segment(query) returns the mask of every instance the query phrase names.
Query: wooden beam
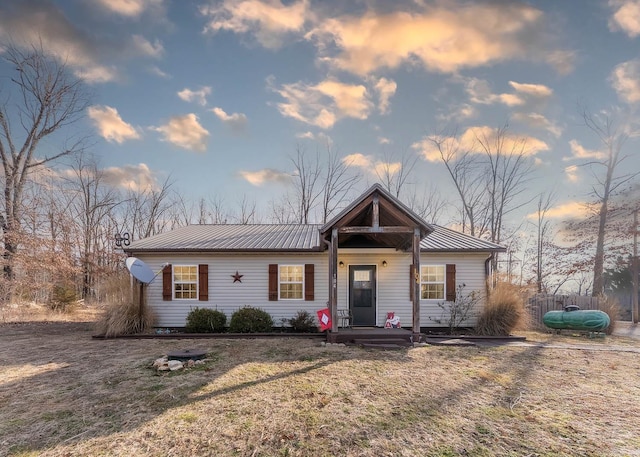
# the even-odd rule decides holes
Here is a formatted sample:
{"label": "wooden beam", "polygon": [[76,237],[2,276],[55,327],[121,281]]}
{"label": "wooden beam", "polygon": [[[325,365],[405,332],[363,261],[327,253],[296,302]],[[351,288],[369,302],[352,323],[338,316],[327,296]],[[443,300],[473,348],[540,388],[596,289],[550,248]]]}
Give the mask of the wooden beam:
{"label": "wooden beam", "polygon": [[403,233],[410,234],[414,232],[414,230],[412,227],[404,226],[380,226],[376,227],[360,226],[351,226],[347,227],[339,227],[339,233],[358,234],[383,233]]}
{"label": "wooden beam", "polygon": [[373,195],[373,203],[372,226],[374,229],[379,227],[380,225],[379,220],[380,222],[379,211],[379,197],[377,193]]}
{"label": "wooden beam", "polygon": [[329,301],[332,324],[331,332],[334,333],[338,331],[337,302],[337,278],[338,264],[337,260],[338,254],[338,232],[337,228],[333,228],[331,234],[330,259],[330,263],[329,267],[330,273],[330,278]]}
{"label": "wooden beam", "polygon": [[417,227],[414,228],[413,243],[413,261],[415,276],[414,276],[412,285],[414,289],[413,298],[413,342],[420,342],[420,271],[421,273],[420,264],[420,240],[421,242],[420,229]]}

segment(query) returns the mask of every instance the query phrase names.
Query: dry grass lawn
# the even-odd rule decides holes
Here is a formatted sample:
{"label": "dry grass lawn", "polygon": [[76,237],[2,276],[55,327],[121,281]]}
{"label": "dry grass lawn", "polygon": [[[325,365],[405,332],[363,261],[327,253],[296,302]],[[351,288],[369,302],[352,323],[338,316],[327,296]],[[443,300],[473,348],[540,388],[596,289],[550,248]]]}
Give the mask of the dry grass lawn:
{"label": "dry grass lawn", "polygon": [[[92,340],[93,324],[77,322],[0,323],[0,455],[21,456],[431,456],[640,456],[640,342],[607,337],[604,341],[529,333],[526,338],[544,340],[546,346],[456,347],[427,346],[398,351],[382,351],[352,347],[320,347],[318,340],[304,339],[149,339]],[[206,349],[209,360],[202,368],[162,375],[149,368],[154,360],[168,351],[189,348]],[[557,342],[582,348],[552,347]]]}

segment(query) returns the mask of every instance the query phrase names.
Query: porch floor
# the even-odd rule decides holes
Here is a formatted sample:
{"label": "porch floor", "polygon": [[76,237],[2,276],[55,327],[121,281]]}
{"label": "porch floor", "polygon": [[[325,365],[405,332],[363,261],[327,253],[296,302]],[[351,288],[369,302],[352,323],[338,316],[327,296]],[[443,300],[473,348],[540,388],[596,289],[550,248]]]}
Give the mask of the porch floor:
{"label": "porch floor", "polygon": [[383,345],[387,344],[404,345],[408,346],[411,345],[413,332],[407,329],[399,328],[356,327],[354,328],[339,328],[336,333],[327,333],[327,342],[334,343],[356,344],[369,345]]}

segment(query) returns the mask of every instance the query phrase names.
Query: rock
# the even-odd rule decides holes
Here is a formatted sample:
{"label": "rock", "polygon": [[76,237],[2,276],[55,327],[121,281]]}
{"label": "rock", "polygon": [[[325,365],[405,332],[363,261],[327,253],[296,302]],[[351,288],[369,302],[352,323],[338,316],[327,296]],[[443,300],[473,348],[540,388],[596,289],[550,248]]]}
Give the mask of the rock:
{"label": "rock", "polygon": [[168,361],[168,366],[169,370],[174,371],[182,369],[184,366],[182,362],[180,361],[175,360],[172,360]]}
{"label": "rock", "polygon": [[156,359],[153,364],[154,369],[155,368],[159,368],[161,366],[165,365],[168,361],[167,356]]}
{"label": "rock", "polygon": [[165,364],[158,366],[157,369],[159,371],[169,371],[170,368],[169,367],[168,363],[165,363]]}

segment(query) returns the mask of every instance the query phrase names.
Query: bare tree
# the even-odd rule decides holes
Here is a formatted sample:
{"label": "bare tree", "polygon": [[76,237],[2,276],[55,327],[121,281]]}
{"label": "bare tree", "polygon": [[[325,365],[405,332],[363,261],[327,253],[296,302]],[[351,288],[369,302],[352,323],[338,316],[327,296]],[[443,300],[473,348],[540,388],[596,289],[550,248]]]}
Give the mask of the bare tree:
{"label": "bare tree", "polygon": [[[81,119],[88,104],[87,93],[81,81],[71,75],[65,64],[46,55],[42,46],[33,46],[24,52],[13,45],[5,46],[3,57],[16,71],[13,78],[3,78],[2,81],[10,82],[17,94],[16,101],[12,104],[8,88],[2,88],[6,100],[0,107],[0,157],[4,210],[0,217],[4,247],[4,276],[10,279],[14,276],[12,260],[18,249],[19,241],[15,235],[19,233],[23,211],[23,192],[32,170],[67,155],[72,154],[82,149],[81,141],[70,141],[52,153],[40,153],[40,144],[43,139],[49,137]],[[19,126],[14,128],[13,122]]]}
{"label": "bare tree", "polygon": [[235,217],[238,224],[246,225],[256,223],[257,216],[256,215],[256,201],[250,201],[246,195],[243,195],[242,199],[238,203],[239,207],[238,212]]}
{"label": "bare tree", "polygon": [[331,215],[339,208],[347,203],[350,193],[353,189],[360,181],[362,177],[359,173],[353,174],[350,169],[348,161],[347,164],[340,158],[336,150],[328,144],[326,145],[327,155],[323,173],[324,181],[322,184],[322,223],[326,223]]}
{"label": "bare tree", "polygon": [[298,223],[303,224],[308,224],[312,218],[312,212],[322,195],[322,188],[321,184],[322,172],[318,151],[311,157],[299,144],[296,148],[296,155],[290,158],[294,169],[293,175],[294,185],[294,198],[289,200],[289,203]]}
{"label": "bare tree", "polygon": [[401,198],[401,195],[409,181],[408,181],[412,174],[419,158],[417,154],[412,154],[405,152],[396,160],[397,156],[393,153],[385,153],[383,160],[379,167],[376,167],[375,172],[382,185],[386,190],[397,198]]}
{"label": "bare tree", "polygon": [[593,283],[592,294],[596,296],[604,294],[604,265],[607,219],[610,213],[609,206],[610,200],[617,190],[640,174],[640,171],[618,172],[620,165],[631,156],[622,152],[623,147],[629,136],[629,132],[623,126],[616,123],[610,114],[595,116],[584,107],[581,111],[584,124],[590,131],[596,135],[602,146],[603,159],[590,161],[582,165],[590,168],[596,183],[592,187],[592,193],[597,198],[598,206],[598,220],[595,255],[593,266]]}
{"label": "bare tree", "polygon": [[168,177],[159,187],[149,187],[145,189],[130,189],[125,199],[123,208],[124,212],[118,225],[120,230],[129,232],[132,240],[145,238],[155,234],[160,233],[168,226],[170,220],[166,217],[169,210],[174,204],[170,200],[172,183]]}
{"label": "bare tree", "polygon": [[536,286],[538,294],[543,292],[543,279],[550,273],[545,271],[545,256],[547,244],[551,235],[551,223],[546,216],[556,200],[553,192],[549,193],[541,193],[538,198],[536,217],[536,265],[535,269],[536,277]]}

